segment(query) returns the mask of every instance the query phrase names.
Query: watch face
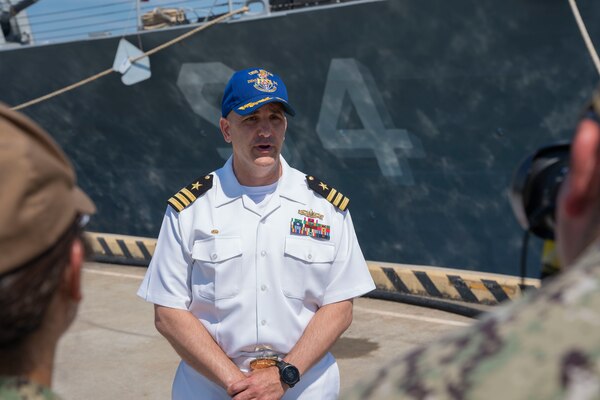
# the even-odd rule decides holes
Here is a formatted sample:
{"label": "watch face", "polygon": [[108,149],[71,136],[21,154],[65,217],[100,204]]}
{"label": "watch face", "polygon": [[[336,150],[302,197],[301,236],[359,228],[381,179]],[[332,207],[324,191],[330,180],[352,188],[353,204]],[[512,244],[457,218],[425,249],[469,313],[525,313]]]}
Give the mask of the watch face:
{"label": "watch face", "polygon": [[281,372],[281,378],[283,382],[289,385],[293,385],[299,381],[299,372],[297,368],[292,365],[286,365]]}

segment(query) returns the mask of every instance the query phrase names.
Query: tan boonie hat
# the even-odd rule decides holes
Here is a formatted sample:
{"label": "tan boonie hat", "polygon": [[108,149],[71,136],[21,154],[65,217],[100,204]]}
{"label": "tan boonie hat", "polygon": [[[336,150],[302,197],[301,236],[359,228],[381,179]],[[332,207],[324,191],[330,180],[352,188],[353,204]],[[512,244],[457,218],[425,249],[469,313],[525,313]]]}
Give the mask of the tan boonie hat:
{"label": "tan boonie hat", "polygon": [[27,117],[0,103],[0,273],[4,273],[16,268],[39,255],[52,246],[73,222],[77,214],[91,214],[95,212],[95,205],[77,185],[73,167],[61,149],[47,133]]}

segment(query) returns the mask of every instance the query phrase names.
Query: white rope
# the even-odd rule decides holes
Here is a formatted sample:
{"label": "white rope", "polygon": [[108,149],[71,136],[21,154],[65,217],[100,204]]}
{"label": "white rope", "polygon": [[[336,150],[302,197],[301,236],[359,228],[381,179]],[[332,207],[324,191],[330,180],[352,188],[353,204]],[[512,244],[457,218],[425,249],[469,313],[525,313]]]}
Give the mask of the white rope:
{"label": "white rope", "polygon": [[579,12],[577,5],[575,0],[568,0],[580,31],[589,53],[593,61],[599,75],[600,75],[600,60],[592,42],[588,32]]}
{"label": "white rope", "polygon": [[[228,18],[236,14],[247,12],[250,9],[247,7],[243,7],[223,15],[207,23],[179,36],[174,39],[156,47],[136,57],[129,58],[129,60],[132,64],[144,57],[154,54],[183,40]],[[19,110],[52,98],[98,79],[115,71],[111,68],[110,68],[99,73],[63,88],[48,94],[29,101],[13,107],[12,110]]]}

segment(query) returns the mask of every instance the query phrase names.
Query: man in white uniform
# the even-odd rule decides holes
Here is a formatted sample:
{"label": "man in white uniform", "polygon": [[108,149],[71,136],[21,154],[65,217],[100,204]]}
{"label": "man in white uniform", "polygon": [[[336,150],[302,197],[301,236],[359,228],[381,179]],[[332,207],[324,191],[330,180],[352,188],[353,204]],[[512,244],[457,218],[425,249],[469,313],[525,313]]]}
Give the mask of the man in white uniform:
{"label": "man in white uniform", "polygon": [[155,324],[182,358],[173,383],[173,399],[337,399],[339,391],[339,373],[335,359],[328,351],[352,321],[352,299],[375,289],[355,234],[346,197],[315,177],[306,175],[290,167],[280,155],[287,126],[286,114],[294,115],[283,80],[264,69],[253,68],[236,72],[225,89],[220,126],[225,141],[232,144],[233,155],[222,168],[197,179],[170,198],[154,255],[138,295],[155,304]]}

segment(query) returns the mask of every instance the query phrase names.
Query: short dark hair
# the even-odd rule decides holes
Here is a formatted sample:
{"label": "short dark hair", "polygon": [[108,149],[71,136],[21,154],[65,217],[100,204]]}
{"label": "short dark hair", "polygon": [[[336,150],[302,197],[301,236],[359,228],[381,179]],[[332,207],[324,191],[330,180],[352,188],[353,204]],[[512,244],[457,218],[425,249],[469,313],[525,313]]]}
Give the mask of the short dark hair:
{"label": "short dark hair", "polygon": [[0,349],[4,349],[17,346],[40,326],[50,302],[60,283],[62,274],[70,259],[72,245],[76,239],[84,240],[80,220],[78,216],[62,235],[55,244],[41,254],[17,268],[10,271],[0,276]]}

